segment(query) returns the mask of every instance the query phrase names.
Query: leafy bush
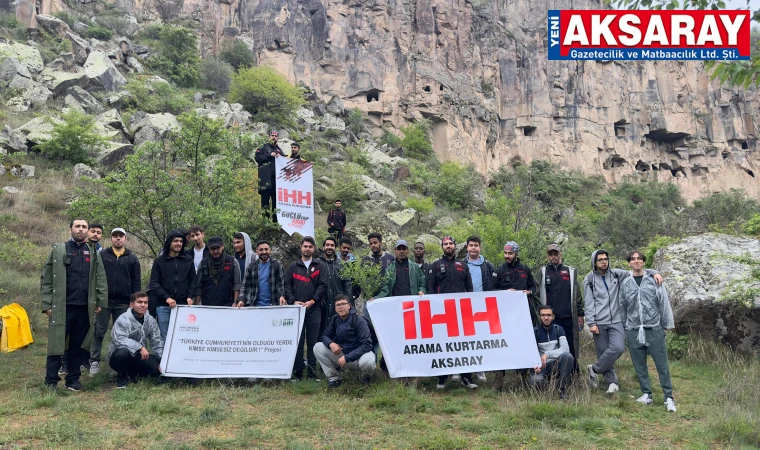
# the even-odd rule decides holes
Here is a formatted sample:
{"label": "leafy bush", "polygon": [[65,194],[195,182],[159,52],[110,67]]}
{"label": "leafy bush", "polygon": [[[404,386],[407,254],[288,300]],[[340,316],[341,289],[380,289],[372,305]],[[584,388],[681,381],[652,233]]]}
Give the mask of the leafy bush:
{"label": "leafy bush", "polygon": [[379,141],[381,145],[387,145],[388,148],[393,149],[398,149],[402,147],[402,139],[388,129],[384,129],[381,137]]}
{"label": "leafy bush", "polygon": [[430,135],[431,127],[431,122],[425,119],[416,122],[406,127],[401,128],[404,136],[401,140],[401,144],[405,155],[412,158],[423,159],[433,154],[432,144]]}
{"label": "leafy bush", "polygon": [[241,68],[233,79],[229,94],[229,101],[242,104],[245,109],[253,115],[256,121],[280,124],[286,124],[292,121],[291,116],[298,107],[304,103],[303,95],[301,89],[290,84],[285,78],[270,67]]}
{"label": "leafy bush", "polygon": [[101,15],[96,18],[98,25],[110,30],[120,36],[126,36],[130,30],[131,30],[132,26],[127,20],[120,16],[103,16]]}
{"label": "leafy bush", "polygon": [[66,23],[69,27],[73,27],[77,20],[70,12],[66,11],[60,11],[52,14],[53,16]]}
{"label": "leafy bush", "polygon": [[132,94],[131,98],[127,97],[125,101],[125,107],[132,110],[141,110],[147,113],[155,113],[168,112],[176,115],[181,113],[192,104],[190,100],[179,91],[168,83],[160,82],[147,83],[138,79],[131,79],[123,88]]}
{"label": "leafy bush", "polygon": [[760,214],[756,214],[753,216],[742,225],[742,232],[749,235],[754,236],[760,236]]}
{"label": "leafy bush", "polygon": [[440,169],[433,182],[432,188],[432,192],[438,202],[454,209],[472,209],[475,199],[476,192],[482,179],[475,169],[473,165],[462,166],[455,162],[447,162],[440,165]]}
{"label": "leafy bush", "polygon": [[754,215],[760,213],[760,202],[753,198],[748,197],[742,189],[732,189],[726,192],[717,192],[695,201],[689,211],[690,215],[693,219],[698,230],[710,229],[714,231],[732,234],[736,234],[740,232],[743,224]]}
{"label": "leafy bush", "polygon": [[95,39],[103,41],[107,41],[111,39],[113,32],[107,28],[97,25],[89,25],[87,29],[87,33],[89,37]]}
{"label": "leafy bush", "polygon": [[417,225],[419,226],[420,222],[423,217],[426,218],[435,208],[435,204],[430,197],[411,197],[406,200],[406,207],[414,209],[418,212]]}
{"label": "leafy bush", "polygon": [[362,293],[374,293],[379,291],[384,280],[380,275],[381,265],[377,264],[373,264],[367,261],[363,262],[358,260],[352,263],[343,263],[340,273],[341,277],[351,279],[354,286],[359,286]]}
{"label": "leafy bush", "polygon": [[9,13],[4,11],[0,11],[0,34],[19,41],[25,41],[27,38],[26,26],[17,20],[14,13]]}
{"label": "leafy bush", "polygon": [[[272,222],[263,217],[257,192],[258,183],[255,166],[245,157],[253,148],[250,141],[217,126],[216,122],[197,116],[191,119],[183,118],[183,122],[187,127],[182,138],[173,140],[166,149],[161,143],[146,143],[125,159],[124,169],[110,174],[103,179],[89,180],[83,188],[77,191],[77,198],[67,211],[70,216],[84,215],[99,218],[106,223],[118,223],[145,246],[153,258],[158,253],[169,231],[196,223],[204,223],[207,233],[229,238],[240,229],[259,235],[273,228]],[[188,147],[180,145],[194,139],[204,143],[204,150],[193,160],[189,171],[176,171],[174,161],[187,159]],[[208,144],[213,140],[217,145]]]}
{"label": "leafy bush", "polygon": [[70,161],[74,163],[88,163],[97,152],[107,145],[107,140],[95,131],[95,121],[94,117],[72,110],[62,116],[63,123],[54,125],[51,135],[51,139],[35,146],[35,149],[50,158]]}
{"label": "leafy bush", "polygon": [[642,250],[646,258],[646,267],[651,268],[653,263],[654,257],[657,251],[661,248],[666,247],[678,241],[679,239],[674,237],[664,236],[657,236]]}
{"label": "leafy bush", "polygon": [[236,40],[225,42],[222,47],[219,58],[229,64],[236,71],[242,68],[255,66],[255,56],[252,50],[242,41],[236,39]]}
{"label": "leafy bush", "polygon": [[345,149],[346,153],[349,155],[350,161],[357,164],[367,170],[371,170],[371,166],[368,155],[364,152],[357,146],[347,146]]}
{"label": "leafy bush", "polygon": [[668,356],[670,359],[679,360],[685,356],[690,344],[690,337],[687,335],[681,335],[677,334],[673,331],[671,331],[666,334],[666,344]]}
{"label": "leafy bush", "polygon": [[163,24],[151,24],[144,27],[140,30],[139,37],[153,41],[156,41],[160,39],[161,32],[163,29]]}
{"label": "leafy bush", "polygon": [[172,25],[164,25],[159,32],[159,39],[154,43],[156,54],[148,60],[149,67],[166,75],[180,87],[193,87],[200,79],[199,67],[200,61],[197,48],[197,37],[194,31],[180,26]]}
{"label": "leafy bush", "polygon": [[366,132],[367,130],[364,120],[364,113],[358,108],[351,109],[348,117],[347,126],[348,130],[356,136],[357,136],[361,133]]}
{"label": "leafy bush", "polygon": [[209,57],[201,60],[200,69],[202,83],[205,88],[213,90],[221,94],[226,94],[229,90],[234,70],[231,65],[215,57]]}

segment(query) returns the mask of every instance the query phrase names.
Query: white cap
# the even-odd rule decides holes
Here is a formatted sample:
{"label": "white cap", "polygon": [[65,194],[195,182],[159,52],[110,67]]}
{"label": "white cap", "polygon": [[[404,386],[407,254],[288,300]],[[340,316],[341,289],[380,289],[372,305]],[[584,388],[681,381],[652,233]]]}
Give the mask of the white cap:
{"label": "white cap", "polygon": [[114,228],[111,232],[111,236],[112,236],[116,233],[120,233],[126,235],[126,233],[124,229],[122,228]]}

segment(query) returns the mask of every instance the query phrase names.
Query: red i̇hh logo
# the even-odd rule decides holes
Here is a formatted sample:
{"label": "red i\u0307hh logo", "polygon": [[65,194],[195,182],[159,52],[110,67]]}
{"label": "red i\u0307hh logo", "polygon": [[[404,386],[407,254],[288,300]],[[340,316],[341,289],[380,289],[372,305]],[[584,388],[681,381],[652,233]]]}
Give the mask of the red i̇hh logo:
{"label": "red i\u0307hh logo", "polygon": [[431,300],[406,301],[402,302],[404,330],[404,335],[407,340],[417,339],[418,335],[416,316],[419,316],[420,330],[420,338],[425,339],[433,338],[433,325],[445,325],[448,337],[460,337],[459,320],[461,316],[462,327],[461,336],[472,336],[476,334],[475,322],[488,322],[490,334],[502,334],[502,329],[496,297],[486,297],[485,301],[486,309],[480,312],[473,312],[472,302],[470,298],[452,299],[443,300],[444,308],[444,313],[431,314]]}
{"label": "red i\u0307hh logo", "polygon": [[187,322],[191,324],[193,324],[196,322],[197,318],[194,314],[188,314],[186,318]]}
{"label": "red i\u0307hh logo", "polygon": [[602,10],[550,10],[548,14],[548,56],[550,60],[750,60],[750,12],[746,10],[658,10],[636,11]]}
{"label": "red i\u0307hh logo", "polygon": [[277,198],[278,202],[285,203],[297,204],[302,205],[311,206],[311,192],[305,192],[298,190],[290,190],[283,188],[277,188]]}

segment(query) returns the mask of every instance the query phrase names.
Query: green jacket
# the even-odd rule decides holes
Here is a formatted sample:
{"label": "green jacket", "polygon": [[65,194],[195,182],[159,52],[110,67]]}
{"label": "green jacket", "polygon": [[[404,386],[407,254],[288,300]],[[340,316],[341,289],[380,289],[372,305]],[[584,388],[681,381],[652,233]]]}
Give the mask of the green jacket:
{"label": "green jacket", "polygon": [[[68,346],[66,339],[66,270],[64,262],[66,258],[66,243],[55,243],[42,271],[40,293],[42,311],[53,310],[49,318],[48,335],[48,355],[63,355]],[[88,295],[88,303],[90,323],[89,332],[81,348],[88,350],[90,346],[94,330],[94,315],[96,307],[108,307],[108,289],[104,266],[99,253],[95,250],[93,245],[89,244],[91,256]]]}
{"label": "green jacket", "polygon": [[[420,292],[427,293],[425,277],[419,266],[414,261],[409,260],[410,295],[416,295]],[[380,290],[374,298],[382,298],[387,297],[392,293],[396,280],[396,273],[395,266],[396,260],[395,260],[387,266],[385,278],[384,282]]]}

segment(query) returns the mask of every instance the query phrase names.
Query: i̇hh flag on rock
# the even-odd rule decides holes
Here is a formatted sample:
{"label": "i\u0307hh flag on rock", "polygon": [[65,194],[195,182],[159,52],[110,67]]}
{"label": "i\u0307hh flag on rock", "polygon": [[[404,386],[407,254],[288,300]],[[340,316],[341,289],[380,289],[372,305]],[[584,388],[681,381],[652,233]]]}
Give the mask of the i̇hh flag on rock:
{"label": "i\u0307hh flag on rock", "polygon": [[296,232],[304,236],[314,236],[314,222],[313,163],[302,160],[278,156],[276,160],[277,180],[276,179],[277,197],[278,221],[284,231],[291,235]]}

